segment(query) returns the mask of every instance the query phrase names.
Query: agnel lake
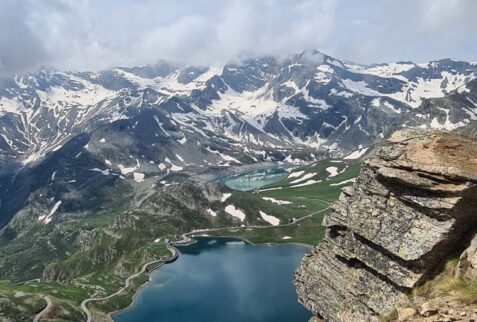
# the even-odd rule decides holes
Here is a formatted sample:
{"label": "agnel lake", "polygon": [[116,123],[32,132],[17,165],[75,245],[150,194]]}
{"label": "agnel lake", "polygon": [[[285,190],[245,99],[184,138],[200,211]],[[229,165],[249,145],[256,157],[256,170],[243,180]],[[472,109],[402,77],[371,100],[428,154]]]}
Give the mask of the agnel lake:
{"label": "agnel lake", "polygon": [[255,322],[306,322],[312,315],[297,302],[296,294],[292,283],[293,273],[305,253],[310,249],[306,246],[289,244],[276,246],[252,245],[236,239],[203,237],[197,239],[197,243],[179,248],[181,254],[176,262],[164,266],[153,273],[152,280],[137,295],[133,304],[127,309],[113,314],[114,321],[119,322]]}
{"label": "agnel lake", "polygon": [[232,189],[244,191],[252,190],[258,188],[274,183],[281,180],[287,176],[289,172],[285,168],[279,167],[269,168],[256,170],[225,177],[223,178],[217,179],[217,181],[222,183]]}

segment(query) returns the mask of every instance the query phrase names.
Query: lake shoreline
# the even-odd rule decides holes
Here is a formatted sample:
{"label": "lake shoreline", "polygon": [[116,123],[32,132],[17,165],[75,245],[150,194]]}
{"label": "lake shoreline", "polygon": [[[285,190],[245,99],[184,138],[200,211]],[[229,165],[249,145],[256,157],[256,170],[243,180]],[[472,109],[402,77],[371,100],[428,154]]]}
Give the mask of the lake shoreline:
{"label": "lake shoreline", "polygon": [[[271,242],[255,243],[243,237],[236,236],[222,235],[204,235],[200,236],[195,236],[189,237],[193,239],[198,238],[212,238],[235,239],[243,241],[248,244],[252,245],[253,246],[269,246],[271,247],[285,245],[296,245],[305,247],[310,248],[310,250],[314,248],[314,245],[306,244],[307,243],[289,242],[285,242],[281,243]],[[185,245],[177,245],[177,247],[181,247],[191,245],[189,244]]]}
{"label": "lake shoreline", "polygon": [[219,169],[210,169],[203,173],[190,176],[190,180],[201,182],[205,182],[217,180],[225,177],[232,176],[239,174],[244,174],[255,171],[259,170],[263,170],[271,168],[281,167],[286,169],[301,166],[305,166],[311,162],[305,162],[301,164],[298,164],[280,161],[273,162],[261,162],[249,164],[237,165]]}
{"label": "lake shoreline", "polygon": [[[312,250],[314,245],[310,245],[302,243],[287,242],[281,243],[254,243],[242,237],[230,236],[222,235],[224,236],[191,236],[189,241],[185,242],[184,244],[171,242],[172,245],[178,249],[178,255],[181,256],[180,249],[182,247],[186,247],[197,243],[199,239],[203,238],[222,239],[239,240],[243,242],[252,246],[265,246],[272,247],[290,245],[301,246],[307,248],[307,252]],[[137,301],[137,299],[140,293],[149,283],[153,281],[153,276],[150,274],[148,280],[138,287],[134,293],[131,301],[127,307],[106,313],[110,322],[117,322],[113,319],[112,315],[119,312],[130,309]],[[157,274],[161,272],[158,270],[163,266],[168,264],[166,263],[157,269]],[[155,271],[151,273],[156,273],[156,269]]]}
{"label": "lake shoreline", "polygon": [[[108,319],[109,317],[109,322],[115,322],[113,318],[112,319],[112,315],[121,311],[126,310],[130,308],[136,303],[138,295],[139,295],[141,290],[147,286],[152,280],[152,278],[149,274],[148,278],[149,277],[147,281],[146,281],[141,285],[137,288],[132,297],[132,299],[128,306],[124,308],[120,309],[110,312],[107,313]],[[158,270],[160,268],[159,266]]]}
{"label": "lake shoreline", "polygon": [[[291,169],[298,166],[297,164],[280,162],[263,162],[259,163],[249,164],[224,168],[219,171],[208,172],[191,177],[192,180],[205,181],[218,180],[222,178],[244,174],[251,173],[255,171],[277,168]],[[313,245],[291,241],[281,242],[265,242],[255,243],[243,237],[226,235],[226,233],[220,236],[194,235],[194,232],[189,232],[182,235],[182,239],[175,242],[171,241],[172,246],[179,248],[189,246],[198,242],[198,239],[203,238],[227,239],[240,240],[252,246],[266,246],[270,247],[286,245],[293,245],[305,247],[309,253],[313,248]],[[137,301],[138,296],[140,293],[153,279],[152,272],[147,281],[145,282],[136,289],[128,306],[107,313],[110,322],[115,322],[113,315],[119,312],[130,309]]]}

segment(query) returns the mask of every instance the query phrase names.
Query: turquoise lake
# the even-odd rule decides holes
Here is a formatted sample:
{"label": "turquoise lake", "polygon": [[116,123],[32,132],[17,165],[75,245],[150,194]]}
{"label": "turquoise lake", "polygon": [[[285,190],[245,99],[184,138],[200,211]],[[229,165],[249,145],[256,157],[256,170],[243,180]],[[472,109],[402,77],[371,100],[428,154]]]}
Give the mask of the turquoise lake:
{"label": "turquoise lake", "polygon": [[312,315],[297,302],[295,290],[292,284],[293,272],[309,248],[299,245],[255,246],[236,239],[203,237],[195,244],[179,248],[181,254],[176,262],[163,266],[153,273],[152,280],[140,291],[131,307],[113,315],[114,322],[306,322]]}
{"label": "turquoise lake", "polygon": [[255,189],[277,182],[284,178],[288,175],[288,171],[284,168],[279,167],[270,168],[257,170],[238,174],[218,179],[216,180],[222,183],[232,189],[237,190],[246,191]]}

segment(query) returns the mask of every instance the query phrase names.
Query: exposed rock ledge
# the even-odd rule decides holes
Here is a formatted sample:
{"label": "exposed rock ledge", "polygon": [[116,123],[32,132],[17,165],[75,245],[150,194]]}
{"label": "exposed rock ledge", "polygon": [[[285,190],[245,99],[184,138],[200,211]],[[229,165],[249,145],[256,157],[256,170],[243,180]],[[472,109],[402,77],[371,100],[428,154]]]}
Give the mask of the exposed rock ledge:
{"label": "exposed rock ledge", "polygon": [[339,198],[333,205],[330,212],[322,221],[327,230],[325,240],[305,257],[295,273],[294,281],[300,302],[317,316],[321,316],[327,321],[377,321],[380,316],[399,306],[405,306],[411,289],[421,284],[441,260],[454,249],[467,231],[476,224],[477,214],[477,140],[454,134],[433,131],[403,130],[393,134],[386,145],[378,149],[373,157],[366,161],[360,174],[353,187],[344,188]]}

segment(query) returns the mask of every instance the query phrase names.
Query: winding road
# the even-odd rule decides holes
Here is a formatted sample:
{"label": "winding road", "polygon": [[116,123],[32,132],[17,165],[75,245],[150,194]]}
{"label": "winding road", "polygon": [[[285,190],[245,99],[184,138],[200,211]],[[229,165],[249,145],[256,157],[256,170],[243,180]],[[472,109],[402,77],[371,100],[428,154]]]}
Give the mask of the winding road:
{"label": "winding road", "polygon": [[46,301],[46,306],[34,317],[33,322],[38,322],[42,316],[44,314],[51,308],[52,304],[52,303],[51,299],[47,296],[42,296],[40,297]]}
{"label": "winding road", "polygon": [[[139,272],[129,276],[125,281],[124,286],[116,292],[104,297],[85,299],[81,304],[81,308],[86,317],[86,322],[92,322],[92,315],[87,306],[88,303],[96,301],[101,301],[109,299],[119,294],[128,288],[131,280],[144,273],[149,273],[163,265],[174,261],[179,257],[179,252],[173,245],[182,246],[193,243],[194,241],[191,237],[196,236],[194,235],[210,232],[223,231],[252,228],[253,229],[270,229],[274,228],[292,226],[319,213],[326,211],[330,208],[330,203],[324,200],[316,199],[326,204],[328,207],[299,218],[290,223],[273,226],[261,226],[257,225],[239,226],[196,230],[182,234],[181,240],[175,241],[171,241],[167,240],[165,241],[167,249],[171,252],[171,256],[167,258],[153,261],[144,264]],[[38,322],[39,317],[50,308],[47,304],[47,307],[35,317],[34,322]],[[147,271],[147,267],[155,263],[159,264],[150,271]],[[50,298],[45,297],[48,303],[49,299]],[[51,300],[50,305],[51,307]]]}
{"label": "winding road", "polygon": [[158,268],[164,264],[170,263],[174,261],[178,258],[179,254],[178,250],[168,241],[165,241],[167,249],[171,252],[171,256],[165,259],[155,260],[144,264],[139,272],[129,276],[125,281],[124,286],[116,292],[104,297],[94,298],[89,298],[84,300],[81,304],[81,308],[86,316],[86,322],[91,322],[92,318],[92,315],[87,306],[88,303],[96,301],[100,301],[109,299],[119,294],[128,288],[130,284],[131,280],[144,273],[149,273],[152,271],[146,272],[148,266],[155,263],[160,263],[154,269],[154,270]]}
{"label": "winding road", "polygon": [[285,227],[292,226],[304,220],[329,209],[331,204],[327,201],[319,199],[314,199],[320,201],[326,204],[328,206],[325,208],[320,210],[304,216],[294,220],[293,222],[285,224],[281,224],[273,226],[264,226],[254,225],[240,226],[217,228],[195,230],[191,232],[185,233],[182,235],[182,239],[178,241],[172,242],[175,245],[183,246],[192,243],[193,241],[191,237],[208,232],[225,231],[243,229],[250,229],[248,228],[257,229],[269,229],[281,227]]}

